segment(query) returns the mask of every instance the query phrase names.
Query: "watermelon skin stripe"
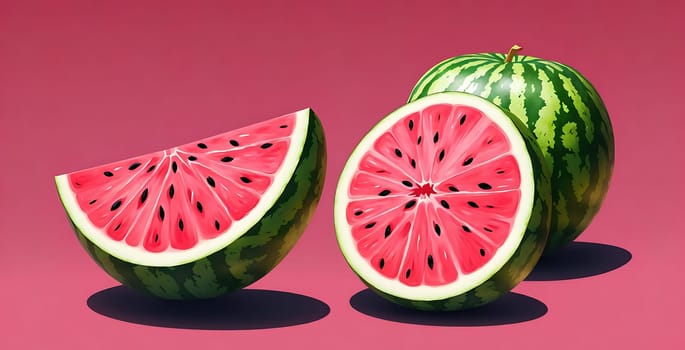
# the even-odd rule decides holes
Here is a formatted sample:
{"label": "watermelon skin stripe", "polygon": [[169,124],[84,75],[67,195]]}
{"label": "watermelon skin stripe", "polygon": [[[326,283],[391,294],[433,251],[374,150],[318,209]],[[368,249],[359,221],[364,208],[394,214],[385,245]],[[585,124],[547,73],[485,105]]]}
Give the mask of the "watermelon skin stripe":
{"label": "watermelon skin stripe", "polygon": [[169,267],[152,267],[133,264],[119,259],[106,253],[86,238],[75,224],[70,220],[77,237],[90,256],[111,276],[119,282],[132,288],[165,299],[198,299],[213,298],[250,285],[271,271],[288,253],[305,230],[319,202],[324,184],[327,158],[324,132],[319,118],[310,109],[309,124],[300,160],[291,179],[278,199],[261,220],[228,246],[206,257],[187,264]]}
{"label": "watermelon skin stripe", "polygon": [[[516,55],[510,64],[504,64],[505,54],[471,54],[446,59],[432,68],[418,81],[409,98],[410,102],[433,93],[445,91],[463,91],[484,97],[518,117],[534,134],[552,173],[553,183],[553,210],[551,231],[545,254],[552,253],[574,240],[585,230],[599,210],[609,187],[615,157],[613,132],[606,108],[595,88],[575,69],[559,63],[528,56]],[[478,69],[484,70],[480,76]],[[488,79],[491,75],[497,79]]]}
{"label": "watermelon skin stripe", "polygon": [[518,247],[512,254],[511,258],[494,274],[478,286],[465,293],[453,297],[440,300],[421,301],[405,299],[382,291],[367,283],[361,275],[357,274],[368,287],[387,299],[404,307],[427,311],[447,311],[471,309],[492,302],[507,293],[527,277],[533,269],[544,251],[550,230],[552,209],[551,175],[533,135],[527,130],[526,126],[510,113],[505,111],[521,133],[529,153],[532,167],[535,178],[535,191],[533,208],[527,224],[527,228]]}

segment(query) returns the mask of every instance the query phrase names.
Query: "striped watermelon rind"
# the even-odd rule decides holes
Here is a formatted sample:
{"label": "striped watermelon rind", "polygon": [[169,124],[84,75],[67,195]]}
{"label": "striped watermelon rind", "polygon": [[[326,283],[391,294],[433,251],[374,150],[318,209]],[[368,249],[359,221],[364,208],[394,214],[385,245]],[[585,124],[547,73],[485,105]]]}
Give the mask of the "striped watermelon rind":
{"label": "striped watermelon rind", "polygon": [[[340,199],[346,191],[342,175],[338,185],[336,196],[336,227],[338,244],[351,269],[369,289],[384,298],[403,307],[419,310],[436,312],[462,310],[474,308],[490,303],[507,293],[527,277],[538,262],[545,248],[550,230],[552,209],[552,200],[551,175],[535,138],[523,123],[518,120],[513,114],[496,106],[512,121],[522,137],[531,162],[534,190],[532,208],[526,222],[526,227],[519,244],[505,263],[494,273],[466,292],[443,298],[424,300],[417,298],[402,297],[384,290],[370,282],[351,262],[345,251],[341,238],[344,216]],[[447,92],[431,96],[434,97],[454,95],[463,95],[458,92]],[[353,154],[363,149],[361,142],[354,150]],[[400,108],[409,108],[412,102]],[[351,166],[348,162],[343,173]],[[386,119],[398,110],[387,115]],[[380,121],[374,128],[379,128]]]}
{"label": "striped watermelon rind", "polygon": [[552,174],[553,196],[553,210],[550,237],[545,250],[546,254],[552,253],[576,239],[587,227],[598,212],[606,195],[612,174],[615,155],[613,131],[606,107],[593,85],[576,70],[561,63],[523,55],[514,55],[511,63],[505,63],[506,55],[497,53],[470,54],[449,58],[437,64],[420,78],[409,97],[410,102],[433,93],[445,91],[461,91],[481,96],[509,111],[525,124],[533,132]]}
{"label": "striped watermelon rind", "polygon": [[78,239],[88,253],[108,274],[121,283],[134,289],[165,299],[203,299],[216,297],[252,284],[272,270],[288,253],[303,233],[319,202],[324,182],[327,158],[324,132],[320,121],[313,111],[309,110],[308,127],[300,158],[291,178],[274,204],[257,223],[234,241],[222,249],[188,263],[174,266],[149,266],[127,262],[109,254],[98,247],[83,234],[78,226],[69,218]]}

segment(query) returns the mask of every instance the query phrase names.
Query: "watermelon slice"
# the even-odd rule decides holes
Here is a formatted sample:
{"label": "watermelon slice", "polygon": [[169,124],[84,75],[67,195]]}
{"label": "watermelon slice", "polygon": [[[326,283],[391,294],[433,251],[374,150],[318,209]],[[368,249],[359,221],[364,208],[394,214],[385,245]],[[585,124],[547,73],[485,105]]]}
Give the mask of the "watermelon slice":
{"label": "watermelon slice", "polygon": [[297,112],[173,148],[55,177],[59,195],[77,236],[90,255],[113,277],[123,284],[169,299],[199,298],[214,297],[250,284],[265,275],[287,254],[304,230],[319,200],[325,174],[326,156],[324,136],[320,121],[310,109]]}
{"label": "watermelon slice", "polygon": [[451,310],[475,307],[494,300],[508,291],[525,278],[539,258],[546,242],[550,223],[551,198],[550,177],[545,167],[540,149],[525,126],[507,112],[484,99],[470,94],[450,92],[431,95],[406,105],[388,115],[367,134],[352,153],[340,177],[335,199],[335,221],[338,243],[349,265],[364,282],[381,295],[404,306],[429,310]]}

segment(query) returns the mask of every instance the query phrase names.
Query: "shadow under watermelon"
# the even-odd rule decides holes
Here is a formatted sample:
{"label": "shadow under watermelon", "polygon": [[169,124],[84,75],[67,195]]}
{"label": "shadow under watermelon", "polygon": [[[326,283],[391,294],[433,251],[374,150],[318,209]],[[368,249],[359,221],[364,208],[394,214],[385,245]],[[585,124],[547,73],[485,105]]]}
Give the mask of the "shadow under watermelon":
{"label": "shadow under watermelon", "polygon": [[625,249],[616,246],[604,244],[587,242],[572,242],[554,254],[549,256],[543,256],[534,269],[525,280],[528,281],[549,281],[575,279],[589,277],[604,274],[619,268],[629,262],[632,258],[632,254]]}
{"label": "shadow under watermelon", "polygon": [[208,300],[177,301],[163,300],[145,295],[123,286],[117,286],[100,291],[90,296],[87,301],[88,307],[95,312],[104,316],[121,321],[152,326],[172,328],[214,330],[243,330],[285,327],[308,323],[321,319],[330,313],[330,308],[326,303],[308,296],[287,292],[253,289],[244,289],[219,298]]}
{"label": "shadow under watermelon", "polygon": [[384,299],[377,295],[369,289],[365,289],[352,296],[350,300],[350,305],[359,312],[377,318],[397,322],[412,324],[439,326],[466,327],[503,325],[519,323],[533,320],[544,316],[548,310],[547,306],[537,299],[511,291],[493,302],[477,308],[450,312],[434,312],[414,310],[402,307]]}

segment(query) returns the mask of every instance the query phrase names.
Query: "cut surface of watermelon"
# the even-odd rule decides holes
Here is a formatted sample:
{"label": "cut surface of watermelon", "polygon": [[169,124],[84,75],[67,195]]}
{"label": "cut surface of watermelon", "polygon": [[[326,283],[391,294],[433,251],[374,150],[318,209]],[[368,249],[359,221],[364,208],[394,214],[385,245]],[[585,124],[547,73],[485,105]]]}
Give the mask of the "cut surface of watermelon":
{"label": "cut surface of watermelon", "polygon": [[[335,224],[339,245],[350,266],[372,288],[391,297],[414,301],[444,300],[470,291],[488,281],[518,254],[526,235],[535,236],[535,247],[526,262],[519,262],[521,271],[514,279],[504,283],[508,289],[533,267],[529,260],[538,260],[546,235],[539,232],[541,206],[534,171],[539,159],[531,159],[530,142],[521,135],[522,125],[516,125],[505,112],[482,98],[462,93],[443,93],[426,97],[399,108],[381,121],[363,138],[351,155],[340,177],[335,200]],[[549,189],[541,189],[548,196]]]}
{"label": "cut surface of watermelon", "polygon": [[58,191],[69,216],[73,223],[88,240],[107,253],[123,261],[146,266],[174,266],[190,262],[211,254],[230,244],[258,222],[282,194],[300,159],[308,129],[310,113],[307,109],[173,148],[55,177]]}

